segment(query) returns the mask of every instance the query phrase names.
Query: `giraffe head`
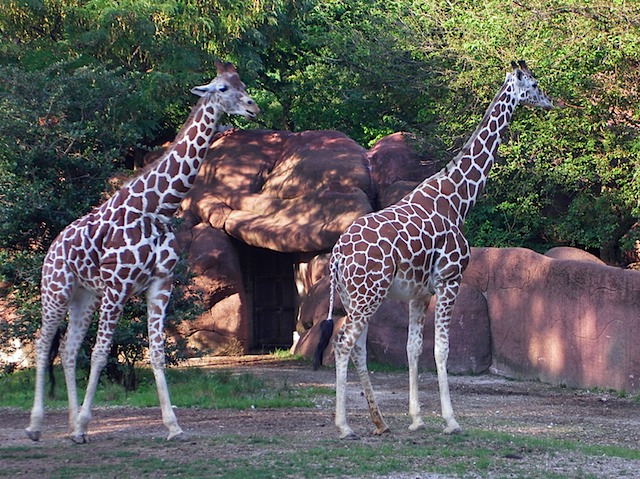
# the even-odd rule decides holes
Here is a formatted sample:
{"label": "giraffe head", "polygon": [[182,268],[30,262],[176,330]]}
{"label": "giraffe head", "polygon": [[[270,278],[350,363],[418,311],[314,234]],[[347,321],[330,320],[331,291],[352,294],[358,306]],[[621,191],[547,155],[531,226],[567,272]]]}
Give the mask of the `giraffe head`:
{"label": "giraffe head", "polygon": [[240,79],[235,67],[231,63],[216,61],[217,76],[209,83],[205,85],[195,87],[190,91],[194,94],[204,98],[213,105],[217,115],[224,113],[240,115],[248,119],[252,119],[256,117],[260,110],[256,103],[249,97],[245,91],[245,85]]}
{"label": "giraffe head", "polygon": [[515,85],[519,92],[519,104],[547,109],[553,108],[553,104],[550,98],[539,88],[538,83],[524,61],[519,59],[518,63],[512,61],[511,65],[513,69],[512,75]]}

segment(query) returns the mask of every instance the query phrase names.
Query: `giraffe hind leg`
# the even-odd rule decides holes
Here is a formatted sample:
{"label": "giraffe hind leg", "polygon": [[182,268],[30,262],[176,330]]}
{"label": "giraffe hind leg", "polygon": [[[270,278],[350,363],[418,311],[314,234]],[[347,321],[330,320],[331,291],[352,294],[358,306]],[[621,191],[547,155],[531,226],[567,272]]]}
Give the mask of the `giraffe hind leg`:
{"label": "giraffe hind leg", "polygon": [[112,288],[105,291],[100,304],[100,315],[97,334],[91,357],[90,373],[82,405],[75,420],[74,429],[70,437],[72,441],[78,444],[87,443],[87,435],[88,425],[92,418],[91,409],[101,372],[106,364],[116,324],[120,317],[129,292],[121,289]]}
{"label": "giraffe hind leg", "polygon": [[42,314],[42,323],[38,337],[36,341],[36,372],[34,398],[33,406],[31,412],[29,425],[26,429],[26,434],[32,441],[37,441],[41,438],[42,424],[44,417],[44,396],[45,376],[48,366],[50,349],[55,335],[66,313],[67,305],[56,305],[50,304],[51,302],[43,301]]}
{"label": "giraffe hind leg", "polygon": [[346,415],[346,391],[347,375],[349,356],[349,350],[346,346],[340,339],[342,331],[341,329],[334,344],[334,350],[336,374],[336,395],[335,418],[335,424],[339,431],[341,439],[358,439],[358,437],[348,425]]}
{"label": "giraffe hind leg", "polygon": [[371,419],[375,426],[374,435],[381,435],[390,431],[390,430],[383,418],[376,400],[367,367],[366,360],[366,340],[368,329],[366,325],[351,351],[351,357],[356,369],[367,403]]}
{"label": "giraffe hind leg", "polygon": [[406,348],[409,368],[409,414],[412,420],[409,430],[414,431],[425,426],[424,422],[421,416],[421,410],[418,391],[419,387],[418,382],[418,360],[423,348],[423,330],[426,312],[429,301],[429,297],[422,299],[417,299],[410,301],[409,322],[407,344]]}

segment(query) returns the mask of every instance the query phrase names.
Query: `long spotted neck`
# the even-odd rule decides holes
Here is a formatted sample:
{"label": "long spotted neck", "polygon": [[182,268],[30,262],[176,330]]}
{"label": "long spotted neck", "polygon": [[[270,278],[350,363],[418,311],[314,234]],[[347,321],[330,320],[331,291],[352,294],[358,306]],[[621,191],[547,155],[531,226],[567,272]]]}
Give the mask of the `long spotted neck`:
{"label": "long spotted neck", "polygon": [[440,172],[425,180],[407,199],[418,202],[425,197],[432,198],[436,196],[443,197],[449,202],[448,210],[448,216],[458,224],[462,223],[486,184],[489,171],[494,162],[498,148],[501,142],[501,134],[508,125],[518,102],[518,96],[512,75],[509,75],[489,106],[481,122],[457,156],[448,163]]}
{"label": "long spotted neck", "polygon": [[202,97],[193,108],[190,115],[171,146],[164,155],[139,176],[134,179],[119,192],[128,196],[125,201],[127,205],[141,212],[157,217],[162,221],[167,222],[177,210],[181,202],[195,181],[199,169],[215,134],[217,121],[221,114],[206,97]]}

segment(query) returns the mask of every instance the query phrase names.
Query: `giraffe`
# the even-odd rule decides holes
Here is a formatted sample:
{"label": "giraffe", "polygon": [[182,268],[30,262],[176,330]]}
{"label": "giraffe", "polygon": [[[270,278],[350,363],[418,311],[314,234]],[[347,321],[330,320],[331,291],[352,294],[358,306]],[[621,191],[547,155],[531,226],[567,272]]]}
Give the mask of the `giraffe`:
{"label": "giraffe", "polygon": [[[172,273],[178,259],[176,240],[169,223],[194,181],[216,131],[217,121],[223,113],[239,115],[252,120],[259,112],[259,108],[248,95],[233,65],[216,61],[217,75],[210,83],[193,88],[191,92],[200,97],[170,148],[141,174],[123,186],[107,201],[65,228],[51,244],[43,263],[41,284],[42,322],[36,344],[36,373],[35,396],[27,436],[35,441],[40,440],[44,411],[43,399],[44,377],[50,345],[61,322],[68,312],[68,325],[61,349],[61,358],[67,387],[71,438],[76,443],[87,443],[87,430],[91,415],[91,406],[101,371],[105,365],[115,326],[127,301],[133,294],[146,293],[150,363],[154,374],[164,423],[169,432],[168,439],[180,438],[183,434],[172,408],[164,372],[164,342],[162,334],[165,313],[172,289]],[[93,312],[100,307],[97,337],[91,356],[91,369],[82,407],[78,410],[75,370],[77,355],[90,323]]]}
{"label": "giraffe", "polygon": [[347,313],[345,323],[338,331],[333,342],[336,372],[336,402],[335,423],[342,439],[357,439],[347,422],[345,405],[347,368],[350,355],[355,366],[377,435],[389,430],[381,414],[374,395],[366,364],[366,338],[369,320],[386,297],[409,302],[409,320],[407,350],[409,369],[409,414],[412,420],[409,430],[416,430],[424,426],[418,396],[418,358],[422,351],[424,321],[430,298],[436,296],[434,354],[436,363],[442,416],[446,424],[444,434],[459,433],[461,429],[454,416],[450,398],[446,367],[449,350],[449,325],[462,274],[469,260],[469,245],[462,232],[463,221],[484,187],[501,139],[501,134],[506,128],[518,104],[549,109],[553,106],[551,101],[541,90],[524,61],[512,62],[512,68],[487,110],[480,124],[459,153],[439,172],[425,180],[396,204],[357,219],[344,233],[334,246],[330,263],[330,301],[328,318],[321,323],[321,337],[315,352],[314,367],[318,368],[333,331],[332,313],[335,289]]}

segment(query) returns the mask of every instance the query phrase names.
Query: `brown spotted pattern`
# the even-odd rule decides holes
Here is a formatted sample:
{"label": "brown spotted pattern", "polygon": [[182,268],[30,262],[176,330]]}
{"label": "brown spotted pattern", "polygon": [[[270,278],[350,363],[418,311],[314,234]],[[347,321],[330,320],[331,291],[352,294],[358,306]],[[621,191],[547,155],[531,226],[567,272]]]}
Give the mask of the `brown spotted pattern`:
{"label": "brown spotted pattern", "polygon": [[[68,393],[71,438],[76,442],[85,442],[87,429],[91,416],[91,405],[101,370],[105,366],[115,326],[127,301],[133,294],[146,293],[150,362],[155,376],[164,422],[169,431],[169,440],[182,434],[171,405],[163,369],[164,359],[163,325],[165,312],[172,291],[172,273],[178,259],[175,237],[169,225],[170,220],[193,183],[216,130],[217,121],[223,113],[241,115],[252,119],[260,110],[246,92],[233,65],[217,62],[217,75],[209,84],[194,88],[192,92],[201,97],[169,150],[145,171],[125,185],[106,202],[64,229],[50,246],[42,268],[41,294],[42,300],[42,323],[36,345],[37,363],[35,398],[27,433],[34,441],[40,438],[44,411],[43,400],[44,375],[51,341],[61,322],[68,315],[68,326],[61,348],[61,356]],[[88,329],[93,312],[100,308],[97,338],[92,352],[90,376],[82,407],[78,407],[75,372],[77,354]]]}
{"label": "brown spotted pattern", "polygon": [[336,368],[336,424],[343,438],[355,437],[347,422],[345,405],[347,368],[349,357],[353,360],[366,398],[377,435],[388,430],[375,400],[366,365],[366,337],[368,321],[385,298],[409,301],[410,318],[407,347],[410,381],[409,413],[412,419],[411,431],[423,426],[418,398],[417,365],[423,342],[423,328],[427,307],[433,294],[436,298],[434,352],[438,374],[442,415],[446,423],[445,433],[461,431],[451,407],[446,368],[449,349],[449,323],[463,272],[469,259],[469,246],[461,230],[464,219],[484,187],[499,144],[501,132],[506,128],[517,105],[522,104],[551,109],[552,103],[540,89],[524,62],[516,63],[490,105],[479,126],[460,152],[442,171],[427,179],[411,193],[396,204],[358,219],[344,233],[333,248],[330,267],[332,279],[330,317],[333,304],[333,289],[337,291],[347,313],[346,322],[335,336],[334,345]]}

